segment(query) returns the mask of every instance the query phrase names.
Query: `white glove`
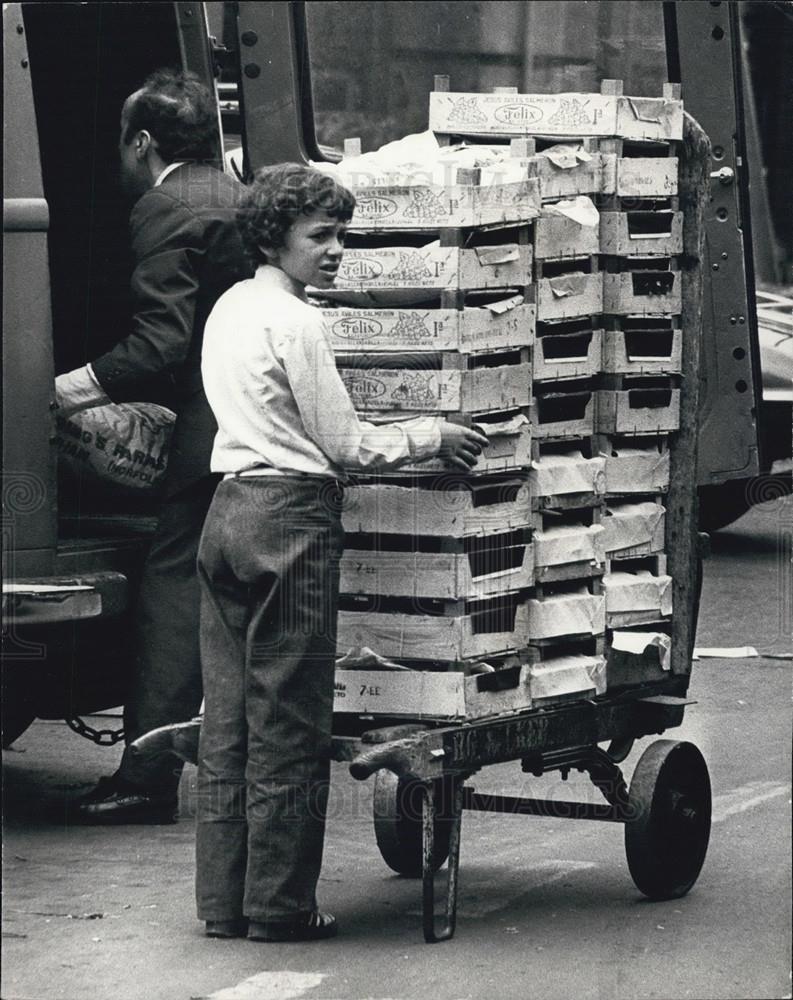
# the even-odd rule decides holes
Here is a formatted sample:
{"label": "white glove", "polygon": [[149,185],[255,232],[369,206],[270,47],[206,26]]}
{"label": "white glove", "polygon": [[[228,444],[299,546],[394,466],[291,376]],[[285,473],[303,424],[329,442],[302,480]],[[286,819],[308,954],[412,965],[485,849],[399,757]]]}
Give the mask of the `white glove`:
{"label": "white glove", "polygon": [[93,407],[105,405],[111,402],[96,378],[90,364],[55,377],[56,401],[60,415],[67,417],[79,411]]}

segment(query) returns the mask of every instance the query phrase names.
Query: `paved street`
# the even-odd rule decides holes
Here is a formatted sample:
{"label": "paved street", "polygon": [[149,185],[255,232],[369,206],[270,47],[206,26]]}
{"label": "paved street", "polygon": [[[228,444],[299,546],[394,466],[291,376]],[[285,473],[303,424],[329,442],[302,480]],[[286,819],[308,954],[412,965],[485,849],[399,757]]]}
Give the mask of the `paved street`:
{"label": "paved street", "polygon": [[[694,665],[691,707],[682,728],[664,735],[695,741],[707,758],[714,790],[714,821],[710,849],[700,880],[684,900],[652,904],[642,900],[628,874],[619,825],[475,814],[464,817],[458,931],[451,943],[424,945],[420,925],[420,883],[393,875],[380,859],[371,828],[371,782],[357,783],[337,764],[320,901],[340,918],[341,937],[313,945],[275,945],[207,940],[193,914],[193,768],[188,768],[181,788],[185,818],[174,827],[75,828],[64,825],[63,800],[113,769],[120,752],[94,747],[57,723],[37,722],[6,755],[3,1000],[190,1000],[290,1000],[525,998],[544,1000],[790,997],[790,662],[792,502],[786,501],[755,510],[713,540],[713,554],[708,561],[697,645],[708,647],[753,646],[763,655],[745,659],[702,659]],[[556,787],[558,778],[525,776],[517,763],[486,769],[472,782],[478,790],[542,796]],[[572,780],[565,794],[595,800],[588,784]],[[644,739],[625,764],[626,774],[650,741]]]}

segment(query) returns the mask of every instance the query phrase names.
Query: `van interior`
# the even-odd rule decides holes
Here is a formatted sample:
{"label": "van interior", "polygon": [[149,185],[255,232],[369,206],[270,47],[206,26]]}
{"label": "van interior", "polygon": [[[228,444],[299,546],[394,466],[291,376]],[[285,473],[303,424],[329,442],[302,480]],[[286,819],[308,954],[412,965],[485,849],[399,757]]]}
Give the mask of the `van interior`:
{"label": "van interior", "polygon": [[[118,152],[120,113],[123,102],[155,68],[181,65],[175,6],[169,3],[106,3],[44,2],[22,4],[37,121],[44,192],[50,211],[49,247],[54,358],[56,375],[82,365],[111,347],[128,330],[131,311],[129,282],[132,266],[128,227],[131,204],[123,197],[119,181]],[[59,535],[67,539],[147,529],[144,516],[154,511],[157,497],[120,493],[59,470]]]}
{"label": "van interior", "polygon": [[[124,201],[119,182],[118,149],[121,106],[155,68],[182,65],[174,3],[32,2],[21,4],[36,115],[44,193],[50,212],[48,243],[54,362],[56,375],[82,365],[109,348],[128,331],[131,308],[129,285],[132,264],[128,226],[130,204]],[[159,498],[143,491],[122,493],[93,479],[58,469],[58,539],[54,574],[71,578],[108,571],[126,577],[128,605],[119,592],[100,616],[82,623],[64,622],[51,626],[47,640],[47,660],[31,695],[24,682],[17,708],[24,715],[61,719],[124,703],[132,648],[130,633],[137,581],[153,527]]]}

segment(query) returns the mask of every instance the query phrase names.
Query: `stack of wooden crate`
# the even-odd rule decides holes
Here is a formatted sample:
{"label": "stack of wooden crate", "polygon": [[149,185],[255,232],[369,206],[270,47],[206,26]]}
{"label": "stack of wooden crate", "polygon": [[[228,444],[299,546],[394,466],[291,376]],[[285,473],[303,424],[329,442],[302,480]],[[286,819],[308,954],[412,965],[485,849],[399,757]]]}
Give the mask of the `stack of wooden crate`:
{"label": "stack of wooden crate", "polygon": [[408,671],[337,671],[337,711],[468,718],[602,694],[620,684],[661,678],[668,665],[671,582],[664,572],[664,497],[669,475],[668,436],[679,422],[681,216],[678,210],[675,143],[682,136],[682,105],[672,88],[656,99],[623,97],[618,81],[605,81],[600,95],[453,94],[439,77],[430,103],[430,126],[440,143],[508,144],[510,163],[524,168],[521,181],[483,184],[480,170],[462,169],[443,186],[421,181],[396,185],[372,175],[354,188],[358,203],[340,276],[325,312],[340,370],[358,410],[372,420],[431,413],[482,425],[491,443],[472,475],[454,474],[436,462],[354,482],[347,491],[339,648],[368,647]]}

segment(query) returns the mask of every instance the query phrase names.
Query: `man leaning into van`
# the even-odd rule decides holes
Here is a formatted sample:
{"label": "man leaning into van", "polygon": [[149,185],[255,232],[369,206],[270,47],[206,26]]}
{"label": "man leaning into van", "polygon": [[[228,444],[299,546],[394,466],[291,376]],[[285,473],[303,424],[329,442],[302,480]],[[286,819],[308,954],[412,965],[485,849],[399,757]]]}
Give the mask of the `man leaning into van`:
{"label": "man leaning into van", "polygon": [[[203,327],[214,302],[228,287],[251,274],[233,217],[243,186],[208,164],[218,150],[217,111],[213,97],[194,75],[162,70],[151,75],[123,104],[119,147],[123,188],[136,201],[129,220],[135,266],[131,280],[134,312],[129,333],[107,353],[56,379],[56,401],[64,415],[109,402],[162,401],[164,388],[176,418],[158,527],[144,569],[135,619],[135,654],[132,687],[123,713],[126,743],[161,725],[189,719],[198,712],[202,697],[198,639],[199,593],[194,565],[201,529],[217,481],[209,474],[209,459],[216,426],[203,391],[200,368]],[[153,759],[144,769],[125,752],[118,770],[76,804],[76,814],[85,821],[97,823],[162,823],[175,821],[180,769],[171,755]]]}

